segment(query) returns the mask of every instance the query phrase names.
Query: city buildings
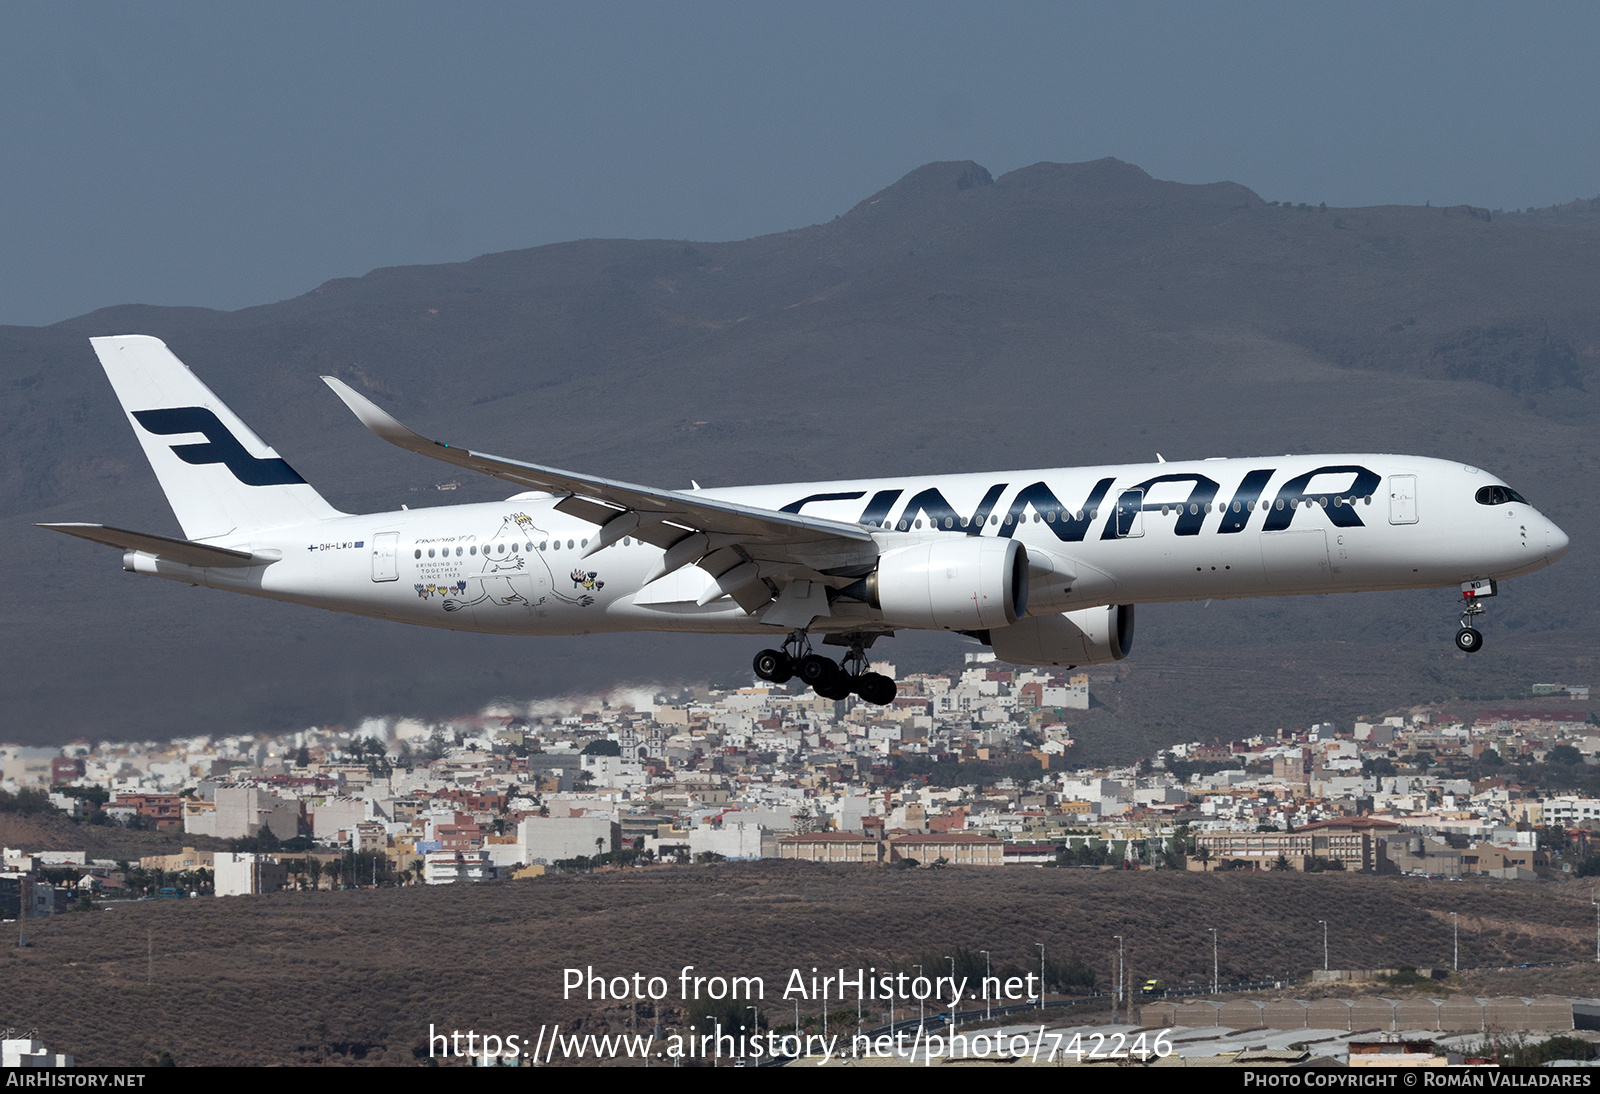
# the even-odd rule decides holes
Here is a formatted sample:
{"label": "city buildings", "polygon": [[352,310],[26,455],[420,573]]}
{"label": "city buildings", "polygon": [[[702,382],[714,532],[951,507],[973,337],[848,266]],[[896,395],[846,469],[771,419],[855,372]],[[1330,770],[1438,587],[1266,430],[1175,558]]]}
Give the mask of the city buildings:
{"label": "city buildings", "polygon": [[[1129,766],[1090,768],[1077,761],[1073,735],[1095,685],[1091,674],[1013,668],[975,653],[957,673],[901,676],[896,702],[881,708],[763,684],[730,690],[690,689],[501,709],[439,723],[374,719],[355,727],[316,727],[281,735],[221,733],[145,743],[76,741],[60,749],[0,747],[6,793],[46,793],[50,805],[80,819],[173,831],[211,848],[142,859],[140,892],[169,875],[225,896],[309,887],[481,881],[560,870],[767,858],[921,868],[1277,869],[1532,878],[1581,869],[1600,818],[1600,799],[1521,784],[1503,772],[1600,765],[1600,729],[1582,704],[1587,689],[1568,684],[1541,706],[1500,704],[1461,716],[1429,708],[1339,726],[1328,722],[1223,740],[1182,742]],[[127,870],[79,856],[69,866],[88,893],[122,892]],[[7,877],[34,877],[44,866],[25,847],[6,851]],[[53,896],[38,903],[42,915],[63,902]]]}

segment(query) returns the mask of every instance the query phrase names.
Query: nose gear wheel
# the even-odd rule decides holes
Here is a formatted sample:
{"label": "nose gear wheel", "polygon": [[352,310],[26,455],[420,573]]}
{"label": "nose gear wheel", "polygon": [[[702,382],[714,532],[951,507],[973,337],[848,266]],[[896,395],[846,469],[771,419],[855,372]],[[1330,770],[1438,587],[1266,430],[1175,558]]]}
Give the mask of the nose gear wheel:
{"label": "nose gear wheel", "polygon": [[1461,613],[1458,632],[1455,637],[1456,647],[1465,653],[1474,653],[1481,649],[1484,641],[1481,632],[1469,624],[1474,618],[1486,614],[1484,606],[1475,599],[1468,598]]}

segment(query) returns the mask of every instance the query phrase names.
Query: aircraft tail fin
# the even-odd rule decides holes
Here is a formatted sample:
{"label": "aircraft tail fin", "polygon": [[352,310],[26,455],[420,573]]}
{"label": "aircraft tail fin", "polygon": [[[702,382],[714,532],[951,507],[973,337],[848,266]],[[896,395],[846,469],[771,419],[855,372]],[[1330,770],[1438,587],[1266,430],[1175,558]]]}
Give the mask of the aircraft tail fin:
{"label": "aircraft tail fin", "polygon": [[90,340],[187,539],[197,540],[310,522],[341,515],[244,423],[157,338],[138,334],[95,338]]}

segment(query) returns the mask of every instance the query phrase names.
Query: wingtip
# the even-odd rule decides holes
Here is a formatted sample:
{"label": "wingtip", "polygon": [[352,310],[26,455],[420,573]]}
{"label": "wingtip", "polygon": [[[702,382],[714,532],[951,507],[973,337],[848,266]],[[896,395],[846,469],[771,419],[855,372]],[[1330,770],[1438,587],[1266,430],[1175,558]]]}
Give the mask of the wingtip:
{"label": "wingtip", "polygon": [[323,380],[363,425],[382,438],[403,447],[413,450],[427,443],[427,439],[416,433],[375,403],[336,377],[322,376]]}
{"label": "wingtip", "polygon": [[319,378],[343,400],[348,403],[347,395],[360,396],[347,383],[331,375],[323,375]]}

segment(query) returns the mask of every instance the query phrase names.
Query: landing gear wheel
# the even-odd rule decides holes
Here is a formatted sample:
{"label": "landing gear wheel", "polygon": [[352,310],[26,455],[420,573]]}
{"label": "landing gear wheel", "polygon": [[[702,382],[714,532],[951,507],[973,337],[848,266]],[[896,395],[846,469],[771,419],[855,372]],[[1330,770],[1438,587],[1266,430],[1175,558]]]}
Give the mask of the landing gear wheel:
{"label": "landing gear wheel", "polygon": [[897,693],[897,687],[893,680],[882,674],[869,672],[855,678],[855,693],[868,703],[880,706],[884,706],[892,703]]}
{"label": "landing gear wheel", "polygon": [[754,673],[758,678],[777,684],[785,683],[794,676],[794,662],[783,650],[765,649],[755,655],[752,665]]}
{"label": "landing gear wheel", "polygon": [[855,678],[840,671],[836,680],[830,683],[816,685],[814,689],[817,695],[822,698],[834,701],[847,699],[854,690]]}
{"label": "landing gear wheel", "polygon": [[799,661],[797,673],[801,681],[820,694],[826,689],[831,689],[845,675],[839,665],[830,659],[816,654],[808,654]]}

